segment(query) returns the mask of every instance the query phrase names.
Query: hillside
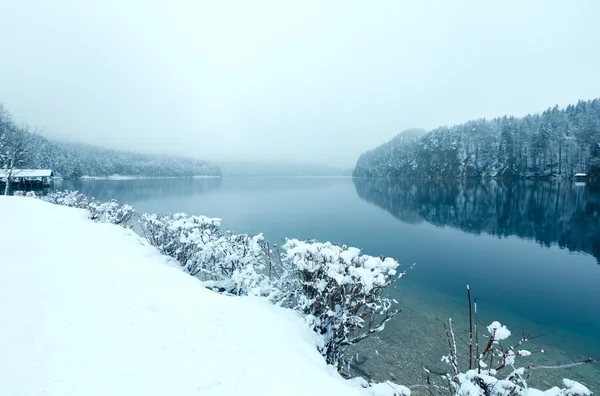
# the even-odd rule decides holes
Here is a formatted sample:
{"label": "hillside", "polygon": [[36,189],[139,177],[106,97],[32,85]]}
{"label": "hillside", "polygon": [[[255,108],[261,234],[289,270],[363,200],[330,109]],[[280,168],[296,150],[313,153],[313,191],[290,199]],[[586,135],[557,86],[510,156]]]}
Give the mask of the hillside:
{"label": "hillside", "polygon": [[384,144],[361,155],[353,172],[355,177],[427,178],[568,178],[579,172],[594,174],[600,169],[600,100],[596,99],[589,101],[580,101],[563,109],[556,106],[538,114],[531,114],[521,118],[506,116],[489,120],[481,119],[450,127],[442,126],[425,134],[403,133]]}
{"label": "hillside", "polygon": [[0,167],[52,169],[56,175],[68,179],[74,179],[84,176],[106,177],[112,175],[119,175],[153,177],[159,177],[172,176],[176,177],[195,176],[221,176],[221,171],[217,166],[202,160],[179,157],[136,153],[81,144],[50,140],[39,134],[31,132],[26,126],[17,125],[13,120],[9,112],[0,104],[0,154]]}

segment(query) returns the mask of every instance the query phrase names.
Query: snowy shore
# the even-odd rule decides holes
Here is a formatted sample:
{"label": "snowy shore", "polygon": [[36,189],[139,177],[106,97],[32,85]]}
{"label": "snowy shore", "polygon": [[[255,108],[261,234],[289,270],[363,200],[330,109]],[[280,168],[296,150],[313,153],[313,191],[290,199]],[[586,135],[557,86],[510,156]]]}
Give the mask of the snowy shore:
{"label": "snowy shore", "polygon": [[274,306],[254,297],[226,297],[205,289],[198,280],[184,273],[132,231],[114,225],[95,223],[89,220],[84,210],[53,205],[36,199],[1,196],[0,201],[0,272],[0,395],[198,395],[374,395],[394,394],[390,384],[364,390],[357,382],[345,381],[324,360],[315,347],[315,336],[295,312]]}

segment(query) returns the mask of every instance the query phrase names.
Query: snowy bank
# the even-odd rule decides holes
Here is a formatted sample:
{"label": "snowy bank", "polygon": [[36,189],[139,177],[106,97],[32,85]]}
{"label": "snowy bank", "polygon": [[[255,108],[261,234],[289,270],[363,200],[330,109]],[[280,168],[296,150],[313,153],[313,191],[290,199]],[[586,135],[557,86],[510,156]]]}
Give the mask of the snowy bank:
{"label": "snowy bank", "polygon": [[[374,389],[362,389],[357,383],[344,380],[324,360],[315,347],[315,336],[296,312],[273,306],[255,297],[226,297],[203,288],[198,280],[184,273],[133,232],[115,225],[92,222],[85,211],[51,204],[36,199],[1,196],[0,204],[0,316],[0,395],[188,395],[372,395]],[[391,386],[383,386],[384,393],[393,394]]]}

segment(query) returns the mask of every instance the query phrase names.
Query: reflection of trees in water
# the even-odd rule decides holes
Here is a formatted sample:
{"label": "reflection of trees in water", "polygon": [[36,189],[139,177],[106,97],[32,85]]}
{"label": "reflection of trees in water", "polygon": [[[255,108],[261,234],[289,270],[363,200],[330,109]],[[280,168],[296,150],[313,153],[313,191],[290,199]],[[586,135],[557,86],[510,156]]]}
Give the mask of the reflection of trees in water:
{"label": "reflection of trees in water", "polygon": [[54,185],[54,190],[62,190],[66,189],[77,190],[85,194],[96,198],[100,200],[116,199],[125,203],[129,202],[146,200],[152,198],[163,197],[186,196],[206,193],[218,189],[221,185],[221,178],[192,179],[174,178],[172,179],[151,179],[129,180],[97,180],[63,181]]}
{"label": "reflection of trees in water", "polygon": [[386,210],[400,220],[406,222],[426,221],[437,226],[448,226],[472,233],[485,233],[501,237],[513,235],[523,238],[533,239],[546,247],[556,243],[561,247],[592,254],[600,261],[600,192],[591,192],[586,186],[578,186],[570,182],[539,182],[525,181],[510,183],[491,181],[470,182],[446,181],[367,179],[354,179],[356,191],[361,198]]}

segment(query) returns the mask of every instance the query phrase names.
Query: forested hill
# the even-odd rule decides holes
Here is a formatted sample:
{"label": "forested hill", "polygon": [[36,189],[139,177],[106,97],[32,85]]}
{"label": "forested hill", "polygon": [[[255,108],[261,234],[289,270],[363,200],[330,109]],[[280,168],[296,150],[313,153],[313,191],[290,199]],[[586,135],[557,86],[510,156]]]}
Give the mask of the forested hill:
{"label": "forested hill", "polygon": [[113,175],[119,175],[155,177],[222,176],[219,167],[202,160],[188,158],[134,153],[86,145],[51,141],[37,136],[38,144],[31,158],[31,167],[52,169],[64,178],[70,179],[77,178],[84,175],[101,177]]}
{"label": "forested hill", "polygon": [[600,168],[600,99],[589,101],[580,101],[563,109],[556,106],[545,111],[541,114],[534,114],[519,118],[506,116],[490,120],[481,119],[450,127],[443,126],[423,134],[401,133],[389,142],[360,155],[353,174],[357,177],[424,178],[470,178],[474,177],[519,178],[533,178],[572,177],[574,173],[583,172],[598,177]]}
{"label": "forested hill", "polygon": [[[9,153],[18,145],[19,149],[11,158],[13,167],[20,168],[52,169],[55,174],[67,179],[74,179],[85,175],[101,177],[118,174],[119,175],[153,177],[178,176],[221,176],[219,167],[200,160],[188,158],[134,153],[79,144],[68,143],[50,140],[40,135],[29,132],[27,128],[16,124],[6,109],[0,103],[0,150]],[[8,155],[0,156],[0,167],[10,167],[10,163],[4,163]]]}

